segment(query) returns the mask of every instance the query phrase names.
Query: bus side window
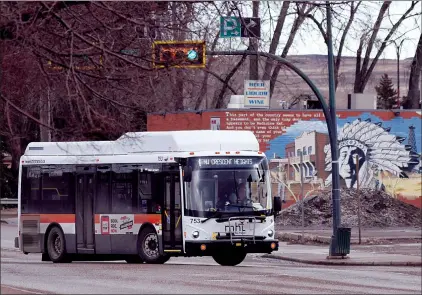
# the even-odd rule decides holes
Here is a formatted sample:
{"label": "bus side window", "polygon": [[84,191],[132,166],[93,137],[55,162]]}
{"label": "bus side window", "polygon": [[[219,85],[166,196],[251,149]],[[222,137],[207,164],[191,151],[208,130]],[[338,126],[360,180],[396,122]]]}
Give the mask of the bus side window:
{"label": "bus side window", "polygon": [[155,213],[157,210],[157,204],[154,199],[153,201],[152,194],[152,174],[147,172],[142,172],[140,171],[138,175],[138,204],[137,213]]}
{"label": "bus side window", "polygon": [[42,168],[41,181],[41,198],[40,207],[42,213],[74,213],[74,176],[72,167],[64,165],[63,166],[57,165],[58,166]]}
{"label": "bus side window", "polygon": [[128,170],[115,170],[113,171],[112,186],[112,214],[128,214],[133,213],[133,195],[134,181],[136,181],[134,175],[133,171]]}
{"label": "bus side window", "polygon": [[111,186],[110,182],[111,178],[111,174],[110,170],[106,171],[101,171],[97,170],[97,187],[95,207],[95,213],[104,214],[109,214],[110,212],[110,202],[111,204],[110,196]]}
{"label": "bus side window", "polygon": [[30,166],[28,167],[22,167],[22,172],[21,195],[21,207],[22,213],[38,213],[39,208],[38,204],[40,201],[41,178],[40,167],[34,166]]}

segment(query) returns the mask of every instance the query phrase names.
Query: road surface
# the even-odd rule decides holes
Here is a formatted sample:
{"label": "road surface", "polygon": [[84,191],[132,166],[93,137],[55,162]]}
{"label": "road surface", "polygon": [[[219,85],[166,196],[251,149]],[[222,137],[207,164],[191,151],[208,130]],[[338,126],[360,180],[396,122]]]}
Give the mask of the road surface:
{"label": "road surface", "polygon": [[12,225],[2,225],[1,280],[3,294],[19,294],[14,288],[29,290],[30,294],[39,293],[74,294],[78,293],[115,294],[153,294],[182,294],[232,294],[241,293],[280,294],[284,293],[311,294],[343,293],[364,294],[421,294],[421,269],[414,267],[366,267],[305,265],[263,258],[249,255],[243,263],[236,267],[223,267],[218,265],[210,258],[173,258],[165,265],[136,265],[123,262],[74,262],[70,264],[54,264],[50,262],[41,262],[40,254],[25,255],[9,247],[8,239],[15,234],[16,227]]}

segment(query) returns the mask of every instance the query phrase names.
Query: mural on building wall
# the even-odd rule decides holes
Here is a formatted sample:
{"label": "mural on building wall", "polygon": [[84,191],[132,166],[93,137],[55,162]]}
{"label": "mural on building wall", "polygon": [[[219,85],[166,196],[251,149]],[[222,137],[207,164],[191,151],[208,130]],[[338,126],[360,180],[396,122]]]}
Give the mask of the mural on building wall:
{"label": "mural on building wall", "polygon": [[[422,195],[421,170],[421,118],[415,117],[406,119],[400,118],[394,118],[390,120],[384,120],[371,113],[363,113],[359,116],[338,118],[338,132],[339,166],[341,182],[343,187],[356,188],[357,183],[356,154],[359,160],[359,183],[361,188],[367,188],[383,190],[410,203],[420,206],[420,199]],[[285,129],[285,133],[269,141],[267,155],[274,162],[281,166],[278,172],[286,185],[287,190],[285,194],[296,199],[300,182],[300,174],[299,155],[302,154],[303,162],[303,171],[306,191],[324,188],[331,185],[331,152],[328,140],[328,132],[324,121],[312,119],[297,122]]]}

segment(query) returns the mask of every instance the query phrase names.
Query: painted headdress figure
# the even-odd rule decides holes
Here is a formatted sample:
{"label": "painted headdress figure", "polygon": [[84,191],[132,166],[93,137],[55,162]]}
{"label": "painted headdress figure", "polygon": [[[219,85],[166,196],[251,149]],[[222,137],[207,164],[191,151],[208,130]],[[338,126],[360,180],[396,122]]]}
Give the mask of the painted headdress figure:
{"label": "painted headdress figure", "polygon": [[[339,169],[340,177],[344,179],[347,187],[352,188],[356,188],[356,155],[358,155],[359,161],[359,182],[361,187],[376,189],[380,189],[382,185],[378,179],[377,174],[383,170],[401,178],[408,178],[404,171],[410,169],[419,163],[418,155],[412,151],[410,146],[401,143],[406,139],[403,137],[399,137],[389,133],[390,128],[383,128],[381,122],[377,123],[372,123],[370,119],[363,121],[357,119],[351,123],[346,123],[340,131],[338,137],[339,159]],[[330,145],[325,145],[324,150],[326,155],[325,159],[326,171],[331,171],[331,163],[332,159],[331,154]],[[326,185],[330,185],[332,178],[330,174],[326,180]]]}

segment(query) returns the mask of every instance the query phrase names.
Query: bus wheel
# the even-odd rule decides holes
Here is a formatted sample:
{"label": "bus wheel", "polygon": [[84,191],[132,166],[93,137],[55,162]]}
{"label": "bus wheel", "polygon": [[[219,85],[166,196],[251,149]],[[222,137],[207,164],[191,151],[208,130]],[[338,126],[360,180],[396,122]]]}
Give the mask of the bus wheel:
{"label": "bus wheel", "polygon": [[125,261],[130,264],[142,264],[144,262],[140,256],[138,255],[131,255],[131,256],[126,258]]}
{"label": "bus wheel", "polygon": [[145,263],[152,264],[160,264],[164,263],[168,260],[167,256],[162,256],[159,251],[158,239],[158,235],[156,234],[155,230],[149,227],[144,228],[140,234],[138,247],[139,251],[139,255]]}
{"label": "bus wheel", "polygon": [[242,251],[226,251],[219,253],[212,256],[215,261],[219,264],[225,266],[234,266],[239,264],[244,260],[246,256],[246,252]]}
{"label": "bus wheel", "polygon": [[71,261],[66,252],[65,243],[65,238],[63,233],[62,230],[55,226],[50,231],[48,235],[47,242],[47,251],[51,261],[55,263],[66,263],[71,262]]}

